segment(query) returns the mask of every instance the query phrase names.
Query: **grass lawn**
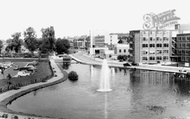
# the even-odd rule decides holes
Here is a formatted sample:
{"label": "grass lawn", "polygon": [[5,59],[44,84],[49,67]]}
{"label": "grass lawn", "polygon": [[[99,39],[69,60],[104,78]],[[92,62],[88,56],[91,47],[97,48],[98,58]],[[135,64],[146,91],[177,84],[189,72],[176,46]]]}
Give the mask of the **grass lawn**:
{"label": "grass lawn", "polygon": [[[14,66],[13,66],[9,68],[4,71],[4,76],[0,71],[0,80],[8,77],[6,76],[9,74],[11,74],[12,77],[16,75],[18,71],[16,71],[14,70]],[[14,62],[14,65],[16,65],[20,67],[24,67],[28,62]]]}
{"label": "grass lawn", "polygon": [[[53,75],[53,73],[51,69],[51,66],[50,66],[48,61],[47,60],[43,60],[42,62],[41,60],[37,66],[37,71],[33,74],[29,76],[19,77],[11,77],[13,78],[9,81],[8,79],[1,79],[0,82],[0,93],[3,92],[7,91],[8,90],[13,89],[17,87],[21,87],[27,85],[39,82],[42,82],[52,77]],[[25,63],[29,62],[31,61],[24,60]],[[14,62],[13,60],[12,62]],[[21,63],[21,60],[20,61]]]}

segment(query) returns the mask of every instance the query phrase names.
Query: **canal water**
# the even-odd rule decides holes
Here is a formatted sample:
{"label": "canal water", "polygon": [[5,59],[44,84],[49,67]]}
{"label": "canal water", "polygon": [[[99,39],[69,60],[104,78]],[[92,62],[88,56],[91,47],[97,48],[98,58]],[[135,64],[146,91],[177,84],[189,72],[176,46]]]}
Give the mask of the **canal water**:
{"label": "canal water", "polygon": [[70,119],[138,119],[163,119],[182,118],[186,119],[190,118],[190,81],[185,80],[177,79],[171,73],[141,70],[129,70],[118,68],[110,68],[110,82],[112,91],[107,93],[103,92],[98,92],[97,89],[99,89],[100,83],[100,76],[101,66],[93,66],[81,64],[72,64],[69,66],[63,66],[64,70],[68,72],[72,71],[76,71],[79,76],[79,80],[75,82],[68,80],[59,84],[55,85],[32,92],[24,96],[17,99],[10,104],[8,108],[15,111],[28,113],[45,116],[56,117]]}

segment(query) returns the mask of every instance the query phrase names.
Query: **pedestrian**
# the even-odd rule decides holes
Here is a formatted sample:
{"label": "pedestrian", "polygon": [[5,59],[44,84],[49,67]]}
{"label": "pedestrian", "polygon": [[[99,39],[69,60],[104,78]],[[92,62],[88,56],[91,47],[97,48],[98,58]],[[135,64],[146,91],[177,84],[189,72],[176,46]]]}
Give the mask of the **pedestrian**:
{"label": "pedestrian", "polygon": [[7,77],[9,80],[13,77],[10,75],[10,72],[7,76]]}

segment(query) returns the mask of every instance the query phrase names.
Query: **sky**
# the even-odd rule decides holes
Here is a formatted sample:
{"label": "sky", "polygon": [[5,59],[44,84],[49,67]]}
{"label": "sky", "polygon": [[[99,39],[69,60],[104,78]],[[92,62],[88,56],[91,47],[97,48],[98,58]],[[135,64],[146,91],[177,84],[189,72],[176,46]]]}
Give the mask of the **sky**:
{"label": "sky", "polygon": [[41,29],[53,26],[55,30],[55,38],[62,38],[68,36],[72,36],[89,35],[91,29],[105,29],[112,33],[126,33],[132,30],[138,30],[143,29],[142,26],[144,22],[143,20],[143,16],[148,13],[153,13],[158,14],[166,11],[175,9],[175,15],[181,18],[180,23],[186,24],[190,23],[190,16],[188,12],[190,9],[188,0],[133,0],[0,0],[0,39],[6,40],[12,36],[10,35],[16,32],[21,32],[23,37],[23,32],[29,27],[33,27],[37,33],[37,37],[41,37]]}

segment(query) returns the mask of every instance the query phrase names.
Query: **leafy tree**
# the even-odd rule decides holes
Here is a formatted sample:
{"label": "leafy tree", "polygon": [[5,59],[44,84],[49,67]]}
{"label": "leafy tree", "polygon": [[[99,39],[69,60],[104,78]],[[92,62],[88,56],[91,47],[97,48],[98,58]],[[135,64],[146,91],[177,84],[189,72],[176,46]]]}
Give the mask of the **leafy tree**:
{"label": "leafy tree", "polygon": [[58,38],[55,44],[56,46],[56,50],[58,54],[67,53],[68,53],[68,49],[70,48],[70,44],[68,40],[66,39],[64,39]]}
{"label": "leafy tree", "polygon": [[43,42],[40,49],[42,51],[40,52],[47,53],[51,52],[55,50],[55,32],[53,27],[52,26],[47,28],[44,29],[44,28],[40,31],[42,31],[42,38]]}
{"label": "leafy tree", "polygon": [[32,27],[29,27],[29,29],[28,27],[24,33],[24,40],[26,48],[33,54],[33,53],[38,47],[37,43],[38,45],[38,42],[36,37],[36,33]]}
{"label": "leafy tree", "polygon": [[122,39],[119,39],[118,43],[121,44],[123,43]]}
{"label": "leafy tree", "polygon": [[0,53],[1,53],[3,46],[3,42],[4,41],[0,40]]}
{"label": "leafy tree", "polygon": [[21,47],[23,43],[22,39],[20,39],[21,33],[19,32],[17,32],[11,35],[12,37],[12,39],[8,39],[7,41],[8,45],[6,48],[8,50],[14,51],[13,50],[17,53],[21,50]]}

